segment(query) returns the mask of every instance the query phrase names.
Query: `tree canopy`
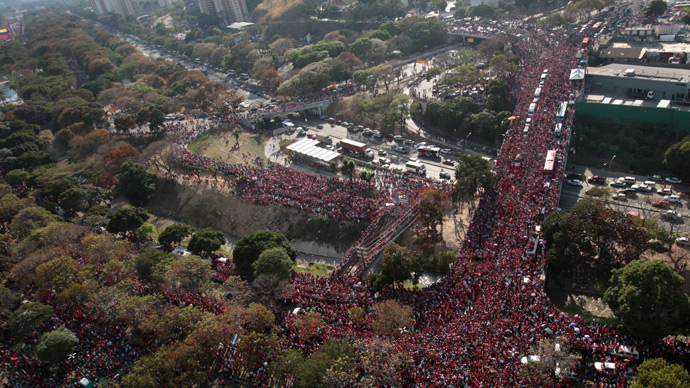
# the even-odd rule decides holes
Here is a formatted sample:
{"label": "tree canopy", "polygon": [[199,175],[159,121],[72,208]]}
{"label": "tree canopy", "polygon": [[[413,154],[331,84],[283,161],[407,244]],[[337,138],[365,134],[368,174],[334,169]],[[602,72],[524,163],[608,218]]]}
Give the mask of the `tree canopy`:
{"label": "tree canopy", "polygon": [[604,299],[621,321],[624,328],[636,335],[651,339],[657,339],[680,330],[690,330],[690,300],[683,290],[683,278],[674,271],[672,267],[661,260],[646,261],[642,260],[635,260],[624,267],[612,271],[611,285],[604,295]]}
{"label": "tree canopy", "polygon": [[238,241],[233,251],[233,259],[239,273],[243,276],[251,278],[253,274],[253,269],[252,264],[258,259],[260,254],[266,250],[272,248],[283,248],[294,264],[299,253],[295,248],[291,246],[289,240],[282,234],[270,231],[262,230],[249,235],[245,236]]}
{"label": "tree canopy", "polygon": [[75,334],[66,328],[61,328],[45,333],[41,338],[36,348],[36,355],[39,360],[52,364],[56,364],[64,360],[73,350],[79,342],[79,340]]}
{"label": "tree canopy", "polygon": [[220,231],[210,228],[206,228],[193,234],[189,242],[188,247],[190,251],[196,254],[200,254],[204,253],[207,254],[217,250],[226,242],[225,235]]}
{"label": "tree canopy", "polygon": [[586,198],[577,202],[575,206],[569,211],[561,211],[553,213],[546,218],[542,225],[542,230],[549,249],[546,256],[549,265],[558,270],[566,270],[575,268],[586,269],[590,268],[607,277],[611,269],[621,267],[634,260],[638,259],[641,253],[647,248],[649,238],[645,229],[625,214],[606,207],[592,198]]}
{"label": "tree canopy", "polygon": [[690,388],[690,375],[686,369],[681,365],[668,363],[666,360],[659,358],[647,359],[638,366],[637,373],[630,386],[632,388]]}

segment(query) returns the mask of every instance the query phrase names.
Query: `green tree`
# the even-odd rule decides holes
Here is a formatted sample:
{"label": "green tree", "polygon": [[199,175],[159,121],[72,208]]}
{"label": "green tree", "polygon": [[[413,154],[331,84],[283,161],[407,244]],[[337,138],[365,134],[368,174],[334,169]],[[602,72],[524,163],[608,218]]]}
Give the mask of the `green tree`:
{"label": "green tree", "polygon": [[294,263],[283,248],[277,247],[263,251],[252,265],[255,277],[259,277],[261,275],[273,275],[282,280],[288,279],[290,276],[290,271]]}
{"label": "green tree", "polygon": [[389,106],[387,114],[391,117],[391,122],[399,127],[400,134],[402,134],[406,126],[407,119],[410,117],[410,98],[408,94],[399,94],[394,96]]}
{"label": "green tree", "polygon": [[320,349],[304,362],[300,364],[297,373],[300,387],[311,388],[316,388],[324,386],[324,378],[329,368],[339,360],[354,362],[355,350],[344,340],[330,339],[319,348]]}
{"label": "green tree", "polygon": [[542,228],[546,242],[549,247],[546,258],[551,268],[560,271],[575,268],[588,270],[592,269],[608,278],[611,269],[621,267],[634,260],[638,259],[641,253],[647,249],[649,238],[647,232],[631,218],[622,213],[606,207],[592,198],[585,198],[580,201],[568,212],[557,212],[550,214],[543,223]]}
{"label": "green tree", "polygon": [[18,212],[13,218],[9,226],[10,231],[19,238],[25,238],[32,232],[35,230],[46,226],[52,222],[58,221],[60,217],[49,212],[45,208],[39,207],[27,207]]}
{"label": "green tree", "polygon": [[170,246],[178,242],[178,244],[192,233],[194,229],[192,226],[185,224],[181,223],[177,223],[169,226],[164,229],[159,235],[158,239],[159,243],[163,245]]}
{"label": "green tree", "polygon": [[420,200],[418,208],[419,212],[418,219],[425,230],[425,233],[429,239],[438,242],[442,241],[442,237],[438,230],[438,226],[442,224],[443,216],[448,206],[448,197],[442,190],[427,190],[420,196]]}
{"label": "green tree", "polygon": [[668,363],[665,359],[658,358],[648,359],[638,366],[637,370],[637,374],[629,387],[633,388],[690,388],[690,374],[684,369],[682,365]]}
{"label": "green tree", "polygon": [[165,108],[160,106],[149,103],[145,105],[137,114],[136,120],[137,124],[141,125],[149,122],[149,128],[153,131],[157,130],[161,126],[163,125],[166,112]]}
{"label": "green tree", "polygon": [[52,316],[53,311],[53,307],[37,302],[30,302],[25,304],[24,304],[12,313],[9,318],[9,326],[12,334],[19,338],[23,338]]}
{"label": "green tree", "polygon": [[19,305],[21,301],[21,294],[13,291],[3,286],[0,286],[0,324],[4,324],[10,313],[16,309]]}
{"label": "green tree", "polygon": [[[497,112],[506,111],[513,111],[513,104],[510,97],[510,87],[507,82],[499,79],[494,79],[489,84],[487,88],[487,101],[486,108]],[[496,56],[492,61],[492,67],[495,59],[501,56]]]}
{"label": "green tree", "polygon": [[61,363],[73,350],[78,345],[79,340],[75,334],[66,328],[61,328],[45,333],[41,338],[36,348],[36,355],[39,360],[53,364]]}
{"label": "green tree", "polygon": [[381,275],[377,280],[377,285],[383,287],[393,285],[402,284],[405,280],[410,280],[422,273],[415,267],[412,254],[409,250],[394,243],[389,243],[383,250],[381,261],[382,263]]}
{"label": "green tree", "polygon": [[79,262],[69,257],[61,256],[40,265],[36,268],[36,284],[43,290],[53,290],[58,294],[73,283],[80,283],[87,279],[91,274],[90,268],[86,266],[82,266]]}
{"label": "green tree", "polygon": [[690,136],[685,136],[681,141],[670,146],[666,151],[664,157],[664,163],[668,169],[672,171],[676,174],[686,179],[690,179]]}
{"label": "green tree", "polygon": [[340,168],[340,172],[344,175],[349,176],[351,182],[353,180],[355,173],[356,169],[356,165],[354,161],[352,159],[348,158],[344,158],[341,164]]}
{"label": "green tree", "polygon": [[151,280],[153,273],[153,269],[157,264],[167,260],[171,260],[173,256],[160,250],[149,248],[141,251],[134,257],[134,264],[139,278],[146,280]]}
{"label": "green tree", "polygon": [[480,4],[467,8],[467,15],[471,17],[485,17],[489,18],[493,17],[495,12],[493,8],[486,4]]}
{"label": "green tree", "polygon": [[206,228],[193,234],[188,245],[189,250],[195,254],[201,254],[203,253],[208,254],[219,249],[227,241],[223,233],[223,232],[210,228]]}
{"label": "green tree", "polygon": [[289,240],[282,234],[270,231],[262,230],[249,235],[245,236],[238,241],[233,251],[233,260],[237,268],[239,274],[245,277],[251,278],[253,274],[253,269],[252,265],[258,258],[261,253],[268,249],[278,247],[283,248],[293,262],[295,262],[299,253],[295,248],[291,246]]}
{"label": "green tree", "polygon": [[153,176],[147,173],[144,167],[137,163],[130,161],[126,161],[121,168],[121,173],[117,176],[119,180],[122,193],[126,196],[133,205],[139,206],[147,202],[152,196],[155,191],[155,180]]}
{"label": "green tree", "polygon": [[493,186],[494,178],[487,161],[477,154],[463,154],[458,160],[456,167],[455,176],[456,179],[455,188],[459,196],[472,199],[480,188],[486,192],[491,190]]}
{"label": "green tree", "polygon": [[652,339],[657,339],[674,333],[678,330],[686,330],[690,328],[690,300],[683,290],[683,278],[679,275],[667,264],[661,260],[644,261],[636,259],[624,267],[612,271],[611,285],[605,293],[604,298],[616,315],[621,321],[624,328],[633,334]]}
{"label": "green tree", "polygon": [[126,208],[121,208],[113,212],[106,227],[107,230],[112,233],[123,233],[132,232],[140,227],[148,218],[148,214],[145,209],[138,207],[128,207]]}
{"label": "green tree", "polygon": [[654,18],[663,15],[667,8],[667,3],[663,0],[652,0],[649,4],[645,10],[645,14],[647,17]]}
{"label": "green tree", "polygon": [[84,185],[73,187],[61,193],[58,200],[62,208],[69,211],[79,212],[83,212],[110,199],[111,195],[110,190],[102,188],[89,184],[84,184]]}

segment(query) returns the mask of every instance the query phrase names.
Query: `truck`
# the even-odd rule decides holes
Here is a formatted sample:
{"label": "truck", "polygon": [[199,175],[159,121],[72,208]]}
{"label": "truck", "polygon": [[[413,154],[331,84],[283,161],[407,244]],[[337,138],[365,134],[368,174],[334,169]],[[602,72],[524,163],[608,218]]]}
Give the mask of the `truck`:
{"label": "truck", "polygon": [[367,145],[363,143],[348,139],[342,139],[339,144],[342,149],[353,154],[366,157],[373,158],[374,154],[372,150],[367,149]]}
{"label": "truck", "polygon": [[315,133],[315,138],[320,142],[326,144],[332,144],[332,139],[329,135],[318,133],[316,135]]}

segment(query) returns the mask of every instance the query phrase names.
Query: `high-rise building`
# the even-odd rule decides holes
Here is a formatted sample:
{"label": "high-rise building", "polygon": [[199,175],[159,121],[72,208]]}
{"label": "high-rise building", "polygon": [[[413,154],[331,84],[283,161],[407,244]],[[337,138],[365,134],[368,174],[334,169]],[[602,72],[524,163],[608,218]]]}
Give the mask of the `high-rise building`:
{"label": "high-rise building", "polygon": [[138,0],[109,0],[112,4],[115,13],[117,13],[123,16],[133,15],[139,12],[141,8]]}
{"label": "high-rise building", "polygon": [[248,11],[245,0],[213,0],[218,15],[222,18],[224,22],[228,24],[236,22],[240,22],[246,20],[249,16]]}
{"label": "high-rise building", "polygon": [[139,13],[141,9],[141,7],[138,0],[90,0],[93,11],[98,15],[101,15],[109,13],[116,13],[124,16],[133,15]]}
{"label": "high-rise building", "polygon": [[110,2],[107,0],[90,0],[93,12],[100,16],[109,13],[113,12],[113,10],[110,6]]}
{"label": "high-rise building", "polygon": [[216,9],[213,0],[198,0],[198,3],[200,10],[201,13],[211,15],[215,15],[216,13]]}
{"label": "high-rise building", "polygon": [[164,7],[172,5],[172,0],[158,0],[158,4],[160,7]]}

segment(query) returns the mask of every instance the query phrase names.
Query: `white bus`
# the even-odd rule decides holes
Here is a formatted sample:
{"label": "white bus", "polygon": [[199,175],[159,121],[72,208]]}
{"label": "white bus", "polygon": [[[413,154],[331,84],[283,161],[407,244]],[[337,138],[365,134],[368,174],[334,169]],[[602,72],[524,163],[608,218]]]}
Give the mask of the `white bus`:
{"label": "white bus", "polygon": [[412,172],[421,175],[425,175],[426,173],[426,167],[422,164],[418,162],[413,161],[410,161],[406,162],[406,169],[408,172]]}

